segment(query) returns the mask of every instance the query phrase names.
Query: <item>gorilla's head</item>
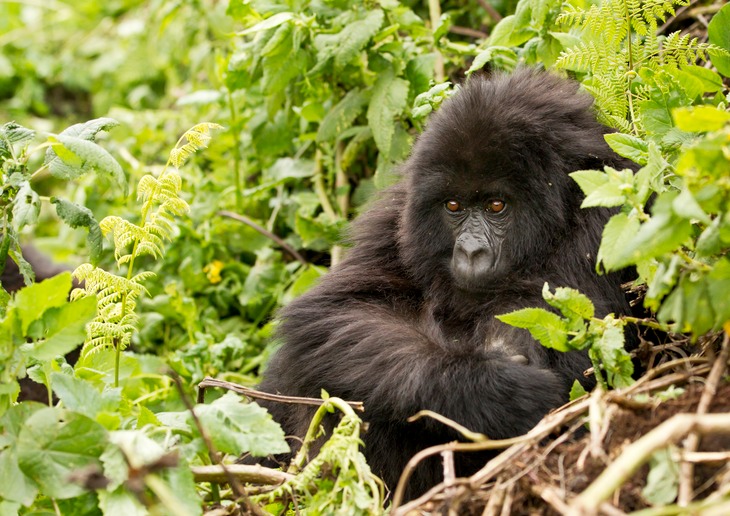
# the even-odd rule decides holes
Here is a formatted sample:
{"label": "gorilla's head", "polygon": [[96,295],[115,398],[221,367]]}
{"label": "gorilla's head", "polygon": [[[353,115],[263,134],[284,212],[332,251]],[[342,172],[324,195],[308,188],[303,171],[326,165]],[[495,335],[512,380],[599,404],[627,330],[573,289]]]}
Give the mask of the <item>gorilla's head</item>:
{"label": "gorilla's head", "polygon": [[430,119],[427,129],[418,140],[404,169],[408,195],[400,226],[399,241],[401,256],[415,280],[425,287],[446,282],[467,293],[479,295],[492,292],[528,273],[534,278],[547,263],[547,258],[565,245],[580,213],[581,191],[567,174],[580,169],[600,168],[616,159],[602,136],[608,129],[596,122],[590,108],[592,97],[579,91],[577,83],[544,73],[522,70],[510,76],[485,78],[473,77]]}

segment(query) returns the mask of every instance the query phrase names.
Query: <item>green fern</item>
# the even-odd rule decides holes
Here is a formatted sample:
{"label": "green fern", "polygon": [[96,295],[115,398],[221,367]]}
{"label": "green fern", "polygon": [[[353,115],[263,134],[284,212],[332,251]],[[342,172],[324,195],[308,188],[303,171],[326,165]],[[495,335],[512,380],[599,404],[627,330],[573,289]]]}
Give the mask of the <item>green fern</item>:
{"label": "green fern", "polygon": [[99,223],[104,236],[111,236],[114,243],[116,264],[121,272],[126,265],[126,275],[117,275],[88,264],[83,264],[74,271],[74,275],[79,282],[83,282],[83,287],[74,290],[71,295],[73,300],[89,295],[96,295],[98,299],[98,313],[96,318],[87,325],[87,338],[82,349],[82,357],[108,347],[116,350],[115,387],[118,383],[120,353],[128,346],[137,327],[136,300],[147,291],[143,283],[155,274],[147,271],[134,274],[134,263],[139,256],[148,255],[156,259],[163,256],[165,249],[165,241],[171,239],[174,227],[174,217],[182,215],[189,210],[189,206],[180,196],[182,181],[177,169],[196,151],[207,146],[211,138],[211,131],[222,127],[216,124],[205,123],[194,126],[181,137],[171,152],[165,167],[158,178],[148,174],[142,177],[138,185],[138,200],[142,202],[140,223],[136,224],[117,216],[108,216]]}
{"label": "green fern", "polygon": [[586,74],[583,84],[595,96],[600,120],[624,132],[630,132],[642,137],[645,131],[636,105],[646,99],[646,80],[636,81],[644,68],[656,72],[669,68],[675,69],[700,61],[707,61],[709,53],[726,53],[721,48],[676,32],[666,36],[657,36],[659,22],[663,22],[675,13],[675,6],[687,5],[690,0],[604,0],[599,4],[586,9],[570,6],[558,18],[558,23],[581,29],[583,42],[563,52],[557,62],[557,66]]}

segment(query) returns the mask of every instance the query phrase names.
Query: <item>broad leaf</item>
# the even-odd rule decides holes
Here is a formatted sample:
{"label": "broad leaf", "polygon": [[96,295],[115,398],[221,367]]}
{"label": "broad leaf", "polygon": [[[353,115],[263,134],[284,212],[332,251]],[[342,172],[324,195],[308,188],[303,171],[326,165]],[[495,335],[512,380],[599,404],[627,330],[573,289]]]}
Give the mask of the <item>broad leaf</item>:
{"label": "broad leaf", "polygon": [[226,453],[237,454],[248,452],[256,456],[265,456],[269,454],[289,452],[289,447],[284,439],[284,434],[280,427],[263,408],[254,403],[244,403],[239,396],[229,392],[209,405],[199,405],[194,408],[196,412],[217,449]]}

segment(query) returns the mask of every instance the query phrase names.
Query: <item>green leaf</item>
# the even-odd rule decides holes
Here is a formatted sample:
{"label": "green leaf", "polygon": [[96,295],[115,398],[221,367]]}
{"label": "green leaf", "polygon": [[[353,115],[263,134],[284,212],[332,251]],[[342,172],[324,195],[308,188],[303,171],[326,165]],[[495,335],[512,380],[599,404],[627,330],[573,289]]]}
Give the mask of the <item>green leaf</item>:
{"label": "green leaf", "polygon": [[281,158],[276,161],[272,167],[265,171],[263,177],[265,181],[279,182],[288,179],[298,179],[312,177],[315,172],[315,166],[313,160],[303,159]]}
{"label": "green leaf", "polygon": [[648,160],[648,144],[643,140],[632,135],[620,133],[605,134],[604,138],[611,148],[619,155],[629,159],[643,166],[647,164]]}
{"label": "green leaf", "polygon": [[609,385],[618,388],[625,387],[633,383],[633,365],[630,354],[625,350],[625,341],[622,320],[612,319],[612,316],[607,316],[604,320],[590,323],[589,332],[601,334],[599,338],[595,341],[590,351],[598,356],[601,365],[606,372]]}
{"label": "green leaf", "polygon": [[620,213],[613,216],[605,226],[597,258],[597,262],[602,264],[608,270],[617,270],[625,265],[627,259],[624,255],[624,247],[625,243],[634,240],[640,228],[640,223],[635,217],[631,217],[624,213]]}
{"label": "green leaf", "polygon": [[393,73],[389,72],[381,75],[376,82],[373,91],[367,114],[368,122],[379,150],[386,156],[390,156],[395,130],[395,119],[404,112],[407,106],[409,83],[405,79],[394,77]]}
{"label": "green leaf", "polygon": [[51,308],[44,313],[37,331],[34,324],[34,332],[38,337],[42,336],[45,340],[37,343],[28,351],[29,356],[40,361],[49,360],[66,354],[74,349],[83,342],[86,336],[86,324],[96,316],[97,302],[96,296],[87,296],[57,308]]}
{"label": "green leaf", "polygon": [[280,12],[264,20],[249,28],[237,33],[240,36],[251,34],[271,29],[289,21],[295,18],[295,14],[291,12]]}
{"label": "green leaf", "polygon": [[119,163],[104,149],[92,141],[76,137],[60,134],[56,136],[49,136],[48,140],[53,143],[52,149],[57,157],[47,160],[47,164],[52,175],[64,179],[74,179],[93,170],[108,175],[126,192],[127,184],[125,175]]}
{"label": "green leaf", "polygon": [[50,497],[61,499],[70,498],[84,494],[84,488],[68,481],[71,473],[86,466],[99,463],[98,459],[104,449],[107,439],[107,431],[92,419],[77,413],[50,407],[39,410],[28,418],[19,437],[17,446],[19,466],[23,473],[39,484],[42,493]]}
{"label": "green leaf", "polygon": [[714,71],[701,66],[691,65],[686,65],[681,67],[682,71],[692,76],[700,83],[702,92],[719,92],[723,90],[723,86],[722,77]]}
{"label": "green leaf", "polygon": [[720,329],[726,321],[730,321],[730,298],[727,294],[730,290],[730,259],[726,258],[721,258],[715,265],[713,269],[708,276],[707,286],[709,296],[715,316],[714,328]]}
{"label": "green leaf", "polygon": [[682,219],[663,214],[653,216],[651,220],[641,226],[635,238],[627,244],[623,254],[631,261],[627,263],[636,263],[641,260],[657,257],[677,249],[689,239],[692,230],[690,220]]}
{"label": "green leaf", "polygon": [[593,304],[589,298],[577,290],[571,288],[563,287],[556,288],[554,295],[550,292],[548,283],[545,283],[542,292],[542,296],[549,305],[559,310],[569,321],[571,326],[582,325],[584,320],[593,318],[595,309]]}
{"label": "green leaf", "polygon": [[24,430],[24,426],[27,419],[36,412],[46,407],[38,403],[26,401],[20,404],[13,406],[5,413],[0,421],[0,426],[3,432],[2,437],[4,449],[0,453],[0,498],[17,502],[29,506],[37,496],[38,490],[38,485],[21,471],[18,464],[17,449],[17,439]]}
{"label": "green leaf", "polygon": [[14,122],[8,122],[1,126],[0,127],[0,158],[6,158],[11,156],[10,148],[17,144],[23,145],[31,141],[35,137],[35,132],[20,125]]}
{"label": "green leaf", "polygon": [[622,184],[623,173],[606,166],[606,173],[602,173],[598,171],[590,170],[577,171],[569,174],[579,185],[587,195],[580,206],[584,208],[591,207],[610,207],[622,205],[626,200],[626,196],[623,189],[627,187],[632,187],[630,183]]}
{"label": "green leaf", "polygon": [[227,393],[209,405],[196,405],[195,411],[212,440],[217,449],[226,453],[237,454],[248,452],[256,456],[265,456],[269,454],[289,452],[289,447],[284,438],[284,433],[279,426],[264,409],[253,403],[244,403],[239,396],[232,392]]}
{"label": "green leaf", "polygon": [[[708,26],[707,32],[710,43],[718,46],[730,52],[730,4],[725,4],[712,18]],[[730,77],[730,56],[725,54],[711,53],[710,60],[717,70],[726,77]]]}
{"label": "green leaf", "polygon": [[490,47],[498,46],[507,47],[513,47],[518,46],[526,42],[534,36],[536,31],[521,24],[516,15],[510,15],[503,18],[493,29],[488,41]]}
{"label": "green leaf", "polygon": [[55,205],[58,216],[67,224],[73,228],[84,227],[88,229],[87,244],[89,248],[90,258],[91,265],[97,265],[101,258],[103,251],[103,235],[98,222],[95,218],[92,211],[85,207],[68,201],[52,197],[50,202]]}
{"label": "green leaf", "polygon": [[569,396],[569,400],[572,401],[581,397],[587,394],[587,392],[583,386],[582,386],[578,380],[575,380],[572,386]]}
{"label": "green leaf", "polygon": [[63,272],[63,273],[35,284],[25,287],[16,293],[13,303],[20,317],[21,325],[21,331],[23,336],[28,335],[28,327],[35,321],[41,318],[44,312],[51,308],[62,306],[67,303],[67,297],[72,287],[71,272]]}
{"label": "green leaf", "polygon": [[678,494],[679,480],[679,466],[672,458],[671,449],[665,448],[654,453],[650,460],[650,469],[647,477],[647,481],[646,485],[642,491],[642,495],[646,501],[653,505],[662,506],[670,504],[676,500]]}
{"label": "green leaf", "polygon": [[672,113],[676,126],[685,131],[694,132],[703,132],[719,130],[725,126],[730,120],[730,113],[712,106],[702,105],[675,109]]}
{"label": "green leaf", "polygon": [[710,224],[712,219],[704,212],[697,201],[688,188],[684,188],[676,198],[672,202],[672,208],[674,213],[686,219],[696,219],[706,224]]}
{"label": "green leaf", "polygon": [[533,337],[540,342],[543,346],[560,351],[565,352],[570,349],[567,344],[567,328],[565,323],[562,318],[555,314],[546,310],[538,308],[525,308],[506,314],[495,316],[498,320],[515,327],[527,329]]}
{"label": "green leaf", "polygon": [[345,26],[338,34],[319,34],[314,39],[315,46],[318,50],[318,62],[323,63],[333,56],[335,70],[339,71],[352,61],[379,30],[384,20],[384,12],[380,9],[369,9],[364,19],[358,20]]}
{"label": "green leaf", "polygon": [[368,98],[362,90],[355,88],[347,93],[343,99],[331,110],[327,114],[321,122],[317,135],[317,142],[330,141],[336,139],[339,134],[351,127],[354,121],[367,103]]}
{"label": "green leaf", "polygon": [[41,206],[40,198],[36,192],[32,189],[28,181],[23,181],[13,201],[13,206],[12,210],[14,222],[17,230],[22,229],[25,225],[32,226],[37,222]]}
{"label": "green leaf", "polygon": [[63,373],[52,373],[51,378],[53,391],[63,403],[66,408],[77,412],[92,418],[96,418],[97,414],[103,410],[118,408],[107,404],[103,398],[101,393],[88,382]]}

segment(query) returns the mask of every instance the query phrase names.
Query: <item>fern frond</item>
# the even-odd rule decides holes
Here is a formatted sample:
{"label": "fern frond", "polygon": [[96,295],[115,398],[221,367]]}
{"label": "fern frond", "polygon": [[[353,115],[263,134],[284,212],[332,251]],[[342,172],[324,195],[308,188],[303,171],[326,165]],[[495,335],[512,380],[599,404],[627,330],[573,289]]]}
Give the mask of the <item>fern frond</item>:
{"label": "fern frond", "polygon": [[[224,128],[218,124],[210,123],[202,123],[196,125],[183,134],[178,143],[171,152],[168,162],[177,168],[180,168],[188,158],[198,150],[206,147],[209,142],[212,138],[210,134],[212,130]],[[183,140],[187,140],[188,143],[182,144]]]}

